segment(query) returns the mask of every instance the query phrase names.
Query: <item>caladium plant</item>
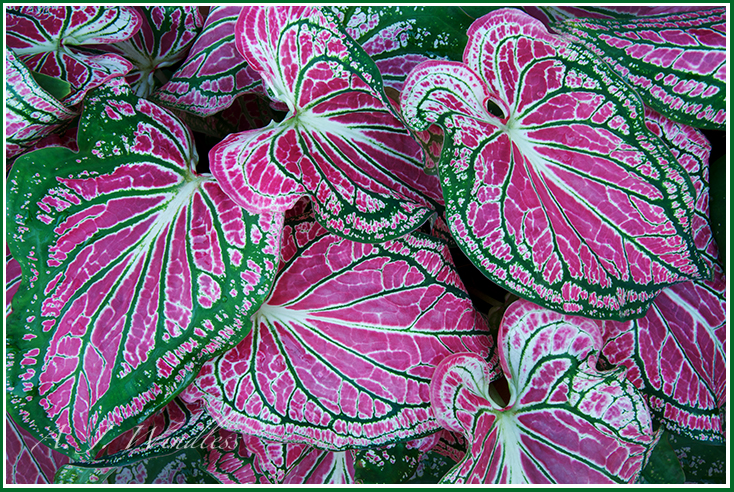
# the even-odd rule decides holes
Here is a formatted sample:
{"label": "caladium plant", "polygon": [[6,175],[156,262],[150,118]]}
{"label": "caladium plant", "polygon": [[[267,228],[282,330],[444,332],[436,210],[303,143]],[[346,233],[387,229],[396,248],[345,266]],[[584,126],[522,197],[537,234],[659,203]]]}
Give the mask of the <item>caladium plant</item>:
{"label": "caladium plant", "polygon": [[[620,371],[599,372],[596,365],[602,345],[602,334],[598,321],[556,313],[526,301],[517,301],[505,312],[498,339],[499,365],[489,363],[477,354],[455,354],[445,359],[437,369],[431,387],[431,399],[436,417],[446,428],[464,433],[469,444],[465,457],[442,479],[447,482],[486,483],[586,483],[631,482],[642,469],[646,455],[657,440],[649,410],[642,397]],[[491,385],[503,374],[509,386],[509,398],[506,402]]]}
{"label": "caladium plant", "polygon": [[446,202],[448,225],[461,248],[486,275],[515,294],[554,309],[570,313],[582,311],[589,317],[624,319],[641,316],[664,286],[709,274],[693,245],[690,222],[695,192],[688,177],[667,148],[645,126],[644,107],[620,77],[594,55],[547,31],[539,21],[511,8],[489,13],[471,26],[463,63],[426,61],[411,72],[401,98],[401,109],[410,125],[421,131],[439,123],[446,133],[438,173]]}
{"label": "caladium plant", "polygon": [[247,484],[531,482],[725,482],[720,451],[726,443],[726,250],[720,236],[725,196],[708,160],[725,162],[726,8],[698,6],[544,6],[525,9],[482,6],[349,6],[335,7],[18,6],[6,8],[6,461],[9,483],[210,483]]}

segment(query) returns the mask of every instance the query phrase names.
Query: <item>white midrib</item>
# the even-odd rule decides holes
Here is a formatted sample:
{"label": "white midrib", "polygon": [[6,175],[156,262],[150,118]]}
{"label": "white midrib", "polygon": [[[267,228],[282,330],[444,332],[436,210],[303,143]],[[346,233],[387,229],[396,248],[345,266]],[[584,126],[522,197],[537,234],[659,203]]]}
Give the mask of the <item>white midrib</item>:
{"label": "white midrib", "polygon": [[508,484],[528,483],[524,475],[522,466],[520,445],[521,433],[518,427],[515,412],[511,410],[504,410],[496,413],[497,440],[502,443],[505,465],[508,471]]}

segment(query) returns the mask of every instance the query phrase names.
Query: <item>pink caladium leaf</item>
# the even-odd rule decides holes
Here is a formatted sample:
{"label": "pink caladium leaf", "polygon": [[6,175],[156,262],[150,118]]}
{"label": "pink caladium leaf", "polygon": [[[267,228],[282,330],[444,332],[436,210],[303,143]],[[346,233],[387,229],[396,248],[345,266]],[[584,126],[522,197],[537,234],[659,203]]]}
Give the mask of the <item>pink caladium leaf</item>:
{"label": "pink caladium leaf", "polygon": [[627,319],[641,316],[663,287],[709,274],[690,236],[695,191],[686,173],[663,143],[645,127],[644,108],[632,90],[601,60],[559,36],[549,34],[540,22],[519,11],[503,8],[480,19],[471,26],[463,63],[428,61],[411,72],[400,100],[408,124],[420,131],[439,123],[446,133],[438,172],[445,199],[448,225],[461,249],[486,276],[513,293],[552,309],[596,318]]}
{"label": "pink caladium leaf", "polygon": [[509,386],[509,402],[500,402],[492,396],[490,384],[493,367],[477,354],[455,354],[444,360],[436,370],[431,386],[431,398],[435,415],[445,428],[464,433],[469,445],[464,459],[443,479],[443,483],[631,483],[639,474],[648,453],[657,442],[649,410],[642,396],[625,377],[623,370],[601,372],[595,369],[603,339],[599,321],[553,312],[522,299],[510,306],[502,322],[498,342],[500,364]]}
{"label": "pink caladium leaf", "polygon": [[23,6],[6,9],[6,43],[31,70],[70,82],[73,92],[61,102],[69,106],[79,103],[87,91],[100,85],[112,78],[124,75],[131,70],[132,64],[116,54],[97,55],[84,52],[82,48],[88,45],[119,42],[130,38],[139,30],[142,20],[140,14],[132,7],[104,7],[84,6],[72,7]]}
{"label": "pink caladium leaf", "polygon": [[6,65],[5,93],[6,108],[5,115],[6,159],[10,159],[25,151],[40,139],[60,129],[72,119],[77,113],[63,105],[36,82],[28,69],[16,56],[9,47],[6,52],[5,67]]}
{"label": "pink caladium leaf", "polygon": [[377,245],[358,243],[329,234],[311,219],[286,225],[282,250],[282,261],[270,298],[254,316],[256,327],[237,347],[205,364],[194,383],[180,395],[188,401],[202,400],[221,426],[269,440],[305,443],[323,449],[338,451],[355,447],[369,447],[417,437],[439,430],[429,407],[428,387],[435,365],[452,352],[474,351],[487,358],[494,345],[453,267],[447,247],[439,241],[422,235],[412,235]]}
{"label": "pink caladium leaf", "polygon": [[32,436],[24,429],[15,423],[11,417],[6,416],[5,423],[6,475],[5,484],[29,484],[54,483],[54,476],[57,470],[69,461],[68,457],[54,450]]}
{"label": "pink caladium leaf", "polygon": [[596,53],[625,78],[648,106],[670,119],[697,127],[713,129],[726,129],[726,81],[727,63],[726,40],[726,8],[714,9],[617,20],[570,19],[562,23],[553,24],[553,28],[568,35]]}
{"label": "pink caladium leaf", "polygon": [[244,58],[237,50],[235,44],[235,24],[242,8],[237,6],[220,6],[212,8],[201,31],[182,66],[176,71],[168,82],[152,94],[151,100],[163,105],[204,117],[217,113],[229,107],[237,97],[245,93],[262,92],[262,81],[259,75],[251,69]]}
{"label": "pink caladium leaf", "polygon": [[379,71],[364,50],[346,34],[336,20],[312,7],[244,7],[236,27],[236,44],[252,68],[260,73],[270,96],[286,104],[291,111],[282,122],[257,130],[231,135],[209,152],[210,168],[224,190],[239,204],[254,213],[267,210],[285,211],[305,195],[312,200],[317,220],[333,232],[357,241],[376,242],[401,236],[419,227],[434,211],[441,196],[436,178],[425,174],[421,169],[422,151],[396,116],[381,84]]}
{"label": "pink caladium leaf", "polygon": [[283,214],[252,215],[231,202],[211,176],[195,174],[197,155],[188,130],[165,110],[135,96],[119,81],[97,89],[88,96],[78,132],[79,154],[62,147],[50,147],[20,156],[8,179],[8,246],[23,270],[22,282],[13,299],[13,312],[7,320],[8,376],[8,407],[12,416],[35,435],[55,438],[61,451],[78,459],[90,459],[104,445],[161,408],[192,380],[203,361],[236,345],[252,327],[250,317],[268,295],[278,263]]}
{"label": "pink caladium leaf", "polygon": [[605,345],[602,353],[613,364],[628,367],[628,377],[648,399],[653,416],[674,432],[705,441],[724,442],[723,408],[726,402],[726,389],[727,369],[725,349],[726,341],[726,284],[722,269],[718,267],[713,281],[688,282],[672,286],[662,291],[644,318],[624,323],[605,322]]}
{"label": "pink caladium leaf", "polygon": [[161,70],[171,66],[184,59],[202,27],[204,21],[197,6],[176,7],[158,6],[138,7],[143,21],[136,35],[127,40],[101,46],[95,46],[95,49],[118,54],[132,63],[133,67],[125,78],[139,97],[148,97],[154,90],[165,82]]}

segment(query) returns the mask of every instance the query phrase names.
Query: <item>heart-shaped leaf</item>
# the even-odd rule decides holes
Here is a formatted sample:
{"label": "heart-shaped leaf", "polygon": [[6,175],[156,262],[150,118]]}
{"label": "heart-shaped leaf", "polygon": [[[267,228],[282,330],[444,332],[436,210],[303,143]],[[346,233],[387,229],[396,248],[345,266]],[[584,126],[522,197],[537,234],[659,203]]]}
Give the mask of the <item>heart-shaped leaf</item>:
{"label": "heart-shaped leaf", "polygon": [[711,129],[726,129],[726,81],[727,63],[726,40],[726,11],[723,7],[713,9],[618,20],[571,19],[553,25],[554,29],[567,34],[596,53],[614,68],[640,94],[646,105],[669,118],[684,124]]}
{"label": "heart-shaped leaf", "polygon": [[6,9],[6,43],[30,69],[69,82],[75,91],[62,102],[69,106],[79,103],[87,92],[114,77],[125,75],[133,65],[120,56],[113,54],[93,55],[78,49],[87,45],[113,43],[130,39],[138,30],[142,22],[140,14],[133,7],[55,6],[23,6]]}
{"label": "heart-shaped leaf", "polygon": [[20,157],[8,178],[8,244],[23,270],[23,281],[13,300],[13,312],[8,319],[8,409],[16,420],[40,437],[52,436],[63,453],[87,460],[112,439],[160,409],[189,383],[203,361],[237,344],[251,328],[250,317],[269,292],[279,256],[282,214],[253,216],[234,204],[210,176],[195,174],[196,152],[186,127],[162,109],[129,93],[129,88],[119,83],[95,90],[85,105],[78,134],[79,154],[60,147],[45,148]]}
{"label": "heart-shaped leaf", "polygon": [[657,441],[649,411],[642,397],[621,371],[600,372],[595,369],[602,343],[600,322],[584,318],[560,314],[522,300],[510,305],[501,324],[498,343],[501,367],[509,385],[510,395],[507,405],[491,397],[490,384],[493,367],[476,354],[454,354],[442,362],[436,370],[431,387],[431,399],[436,417],[445,428],[463,432],[469,444],[466,456],[442,481],[448,483],[602,483],[634,481],[642,468],[647,454]]}
{"label": "heart-shaped leaf", "polygon": [[[407,122],[418,131],[439,123],[446,133],[438,172],[446,203],[448,225],[461,249],[486,276],[517,295],[552,309],[597,318],[627,319],[642,316],[662,287],[708,273],[691,239],[691,219],[695,190],[673,155],[645,126],[643,105],[625,83],[602,61],[560,37],[549,34],[540,22],[517,10],[505,9],[491,13],[472,24],[463,63],[428,61],[411,72],[400,100]],[[491,114],[488,104],[501,110],[502,116]]]}
{"label": "heart-shaped leaf", "polygon": [[155,6],[153,7],[138,7],[143,20],[137,34],[128,40],[102,46],[96,46],[95,48],[120,55],[132,63],[133,67],[125,78],[139,97],[148,97],[156,87],[161,86],[161,69],[175,64],[185,58],[189,48],[202,28],[203,22],[198,6],[178,7]]}
{"label": "heart-shaped leaf", "polygon": [[242,8],[237,6],[219,6],[211,9],[200,34],[191,48],[185,61],[166,84],[152,94],[151,99],[165,106],[189,112],[204,117],[227,109],[238,96],[245,93],[262,91],[262,82],[258,74],[249,67],[246,61],[236,49],[234,38],[235,24]]}
{"label": "heart-shaped leaf", "polygon": [[285,227],[282,261],[270,298],[255,315],[256,328],[237,347],[207,363],[182,397],[190,401],[202,400],[221,426],[269,440],[299,442],[330,450],[379,445],[424,435],[438,430],[428,403],[428,387],[435,365],[452,352],[474,351],[488,358],[492,342],[481,319],[473,308],[453,267],[446,245],[426,236],[412,235],[377,245],[353,242],[330,234],[309,220]]}
{"label": "heart-shaped leaf", "polygon": [[42,443],[32,436],[24,429],[16,424],[10,417],[6,415],[5,424],[5,436],[6,484],[27,484],[54,483],[54,476],[57,470],[68,462],[68,458]]}
{"label": "heart-shaped leaf", "polygon": [[252,67],[263,77],[269,96],[286,104],[290,111],[286,119],[263,129],[232,135],[213,148],[209,154],[211,170],[224,190],[238,203],[252,212],[268,210],[286,211],[302,196],[311,197],[318,222],[333,232],[357,241],[376,242],[401,236],[419,227],[434,210],[442,197],[435,177],[426,175],[421,169],[422,151],[396,116],[383,90],[378,69],[363,49],[346,34],[337,21],[311,7],[244,7],[236,27],[236,45]]}
{"label": "heart-shaped leaf", "polygon": [[17,57],[9,47],[6,52],[5,64],[6,68],[6,98],[5,126],[6,144],[6,159],[10,159],[20,154],[43,137],[60,128],[78,114],[66,107],[39,86],[26,66]]}

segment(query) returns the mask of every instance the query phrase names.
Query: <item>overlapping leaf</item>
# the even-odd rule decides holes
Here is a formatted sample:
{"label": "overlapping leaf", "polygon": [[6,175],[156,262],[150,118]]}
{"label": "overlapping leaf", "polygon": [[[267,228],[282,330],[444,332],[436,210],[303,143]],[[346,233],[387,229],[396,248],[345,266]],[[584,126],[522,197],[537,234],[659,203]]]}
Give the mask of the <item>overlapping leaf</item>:
{"label": "overlapping leaf", "polygon": [[6,71],[5,87],[6,91],[5,133],[6,137],[5,155],[7,159],[11,159],[24,151],[45,136],[59,129],[77,114],[62,104],[37,83],[28,69],[16,56],[11,48],[7,48],[5,61]]}
{"label": "overlapping leaf", "polygon": [[124,75],[132,68],[132,64],[116,54],[106,54],[96,55],[85,52],[80,48],[88,45],[119,42],[128,39],[138,31],[142,21],[139,12],[132,7],[56,6],[22,6],[6,9],[6,43],[31,70],[67,81],[74,91],[61,102],[69,106],[79,103],[87,91],[94,88],[115,77]]}
{"label": "overlapping leaf", "polygon": [[428,403],[428,387],[435,365],[452,352],[471,350],[488,357],[492,342],[453,269],[447,247],[426,236],[409,236],[377,245],[357,243],[329,234],[312,221],[285,226],[282,263],[270,298],[255,315],[256,327],[237,347],[205,364],[195,382],[181,394],[187,401],[204,400],[209,411],[223,427],[271,440],[306,443],[320,448],[339,451],[350,447],[373,446],[420,436],[438,430]]}
{"label": "overlapping leaf", "polygon": [[553,24],[554,29],[568,34],[595,52],[615,69],[640,95],[648,106],[669,118],[682,123],[702,128],[721,129],[726,128],[726,78],[727,64],[726,41],[726,11],[723,7],[714,9],[619,20],[570,19],[562,23]]}
{"label": "overlapping leaf", "polygon": [[116,467],[92,468],[76,465],[67,465],[60,469],[56,476],[55,483],[64,484],[204,484],[213,484],[217,482],[203,470],[204,460],[200,450],[188,448],[181,450],[176,450],[170,455],[150,458],[133,464]]}
{"label": "overlapping leaf", "polygon": [[446,483],[604,483],[633,481],[642,469],[646,455],[656,442],[649,411],[642,397],[621,371],[599,372],[595,367],[602,340],[598,321],[556,313],[522,300],[513,304],[505,314],[498,341],[501,368],[509,383],[510,397],[508,402],[500,402],[491,396],[490,383],[495,368],[475,354],[455,354],[443,361],[436,371],[431,387],[431,399],[436,417],[446,428],[464,433],[469,444],[465,458],[442,480]]}
{"label": "overlapping leaf", "polygon": [[[549,34],[540,22],[516,10],[506,9],[490,13],[471,26],[464,64],[432,61],[422,64],[411,73],[402,94],[401,107],[410,125],[420,131],[437,122],[446,132],[438,173],[446,202],[448,224],[462,251],[492,280],[520,296],[555,310],[600,318],[627,319],[641,316],[663,287],[709,273],[696,251],[690,232],[695,189],[669,150],[645,127],[644,110],[636,96],[616,74],[600,60],[559,37]],[[487,105],[500,108],[502,116],[493,115]]]}
{"label": "overlapping leaf", "polygon": [[18,425],[7,415],[5,421],[6,475],[5,484],[30,484],[53,483],[56,471],[68,462],[68,458],[39,441]]}
{"label": "overlapping leaf", "polygon": [[435,177],[426,175],[421,169],[422,151],[392,111],[391,104],[384,94],[378,69],[362,48],[345,33],[336,20],[327,17],[314,8],[298,7],[244,7],[236,27],[236,45],[252,67],[262,76],[270,96],[286,104],[291,112],[281,123],[258,130],[231,135],[210,151],[210,166],[221,187],[238,203],[252,212],[268,210],[286,211],[302,196],[310,196],[318,221],[331,231],[354,240],[372,242],[398,237],[417,228],[428,218],[441,198]]}
{"label": "overlapping leaf", "polygon": [[51,436],[65,454],[87,460],[106,443],[164,406],[192,379],[203,361],[235,345],[251,328],[251,315],[268,294],[278,261],[282,215],[253,216],[234,204],[222,191],[211,176],[194,174],[197,156],[186,128],[162,109],[129,93],[128,87],[118,83],[98,89],[86,104],[79,129],[79,153],[55,146],[21,156],[8,179],[9,248],[23,269],[23,281],[13,300],[14,311],[8,319],[8,408],[13,417],[39,437]]}
{"label": "overlapping leaf", "polygon": [[196,40],[183,64],[165,85],[152,94],[151,99],[163,105],[206,117],[228,108],[237,97],[245,93],[262,91],[262,82],[258,74],[249,67],[246,61],[236,49],[234,38],[235,24],[242,7],[234,6],[219,6],[211,9],[201,33]]}
{"label": "overlapping leaf", "polygon": [[466,31],[474,19],[465,13],[461,7],[453,6],[406,6],[340,6],[331,8],[336,12],[349,35],[360,44],[375,62],[381,74],[385,86],[400,91],[409,72],[418,64],[429,59],[448,59],[460,61],[467,41]]}
{"label": "overlapping leaf", "polygon": [[692,222],[692,234],[695,245],[709,268],[713,269],[718,260],[719,252],[717,245],[714,239],[709,221],[709,161],[711,150],[711,145],[703,134],[695,128],[677,123],[645,107],[646,126],[663,140],[676,158],[677,162],[683,167],[694,185],[695,195],[695,204]]}
{"label": "overlapping leaf", "polygon": [[628,366],[629,378],[647,397],[653,415],[672,431],[706,441],[725,442],[722,409],[726,402],[726,389],[727,369],[725,349],[726,339],[726,283],[720,266],[713,281],[688,282],[670,287],[662,291],[644,318],[626,323],[605,322],[605,337],[607,341],[603,353],[612,364]]}
{"label": "overlapping leaf", "polygon": [[526,6],[522,9],[549,27],[555,22],[562,22],[568,19],[575,18],[614,19],[620,19],[640,17],[671,13],[705,9],[699,5],[644,5],[640,4],[632,5],[603,5],[597,6],[586,4],[587,5],[561,6],[540,5],[531,7]]}
{"label": "overlapping leaf", "polygon": [[650,110],[646,110],[647,126],[663,138],[693,181],[696,191],[696,207],[693,222],[695,242],[702,256],[714,273],[714,279],[677,284],[663,290],[643,318],[629,323],[605,323],[605,345],[603,353],[611,363],[628,367],[629,378],[647,398],[654,416],[675,433],[690,435],[697,439],[724,442],[724,431],[721,410],[726,400],[726,284],[722,270],[718,263],[718,251],[708,220],[709,208],[708,187],[710,144],[698,130],[674,122]]}
{"label": "overlapping leaf", "polygon": [[132,63],[134,66],[125,78],[139,97],[147,97],[166,80],[162,78],[161,70],[171,66],[185,58],[189,49],[202,27],[203,20],[197,6],[178,7],[153,6],[139,8],[143,21],[136,35],[127,40],[107,45],[95,47],[104,51],[119,54]]}

